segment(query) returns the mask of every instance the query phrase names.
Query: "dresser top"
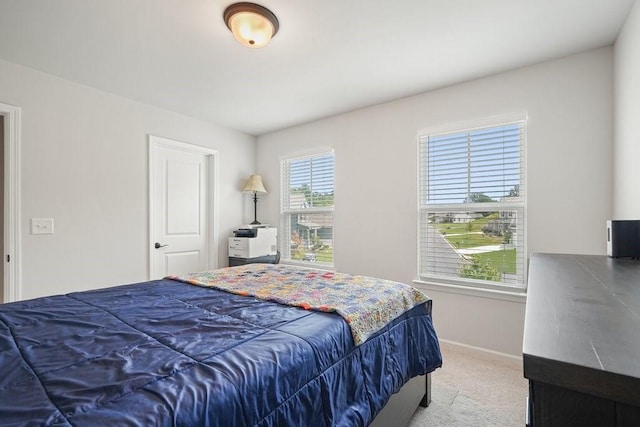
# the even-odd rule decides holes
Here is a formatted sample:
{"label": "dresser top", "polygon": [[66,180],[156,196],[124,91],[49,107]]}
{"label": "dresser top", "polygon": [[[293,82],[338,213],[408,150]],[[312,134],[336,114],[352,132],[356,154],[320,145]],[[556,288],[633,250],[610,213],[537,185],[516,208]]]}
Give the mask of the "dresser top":
{"label": "dresser top", "polygon": [[[543,254],[532,254],[530,263],[523,350],[525,377],[535,380],[636,404],[640,404],[640,260],[616,259],[603,256]],[[634,387],[638,391],[629,391]]]}

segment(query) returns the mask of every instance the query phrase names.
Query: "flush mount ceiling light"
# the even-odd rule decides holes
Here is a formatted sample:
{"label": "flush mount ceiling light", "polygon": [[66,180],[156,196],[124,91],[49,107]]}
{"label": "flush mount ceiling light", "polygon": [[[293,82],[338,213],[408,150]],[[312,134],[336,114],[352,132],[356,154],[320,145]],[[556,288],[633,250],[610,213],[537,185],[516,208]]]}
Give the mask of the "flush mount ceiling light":
{"label": "flush mount ceiling light", "polygon": [[245,2],[239,2],[231,5],[224,10],[224,20],[227,26],[232,32],[237,40],[242,44],[251,48],[258,48],[266,45],[277,32],[279,27],[278,21],[275,15],[269,10],[264,7],[257,4]]}

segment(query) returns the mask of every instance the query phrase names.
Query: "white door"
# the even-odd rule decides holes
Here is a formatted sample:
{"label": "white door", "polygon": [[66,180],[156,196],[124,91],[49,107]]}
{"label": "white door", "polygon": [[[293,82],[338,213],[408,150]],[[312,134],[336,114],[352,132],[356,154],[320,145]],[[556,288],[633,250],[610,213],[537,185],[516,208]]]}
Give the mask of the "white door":
{"label": "white door", "polygon": [[178,275],[210,269],[210,235],[211,214],[210,171],[210,153],[204,152],[200,148],[157,137],[150,137],[152,162],[151,169],[151,210],[150,215],[151,231],[151,262],[150,275],[152,280],[171,275]]}

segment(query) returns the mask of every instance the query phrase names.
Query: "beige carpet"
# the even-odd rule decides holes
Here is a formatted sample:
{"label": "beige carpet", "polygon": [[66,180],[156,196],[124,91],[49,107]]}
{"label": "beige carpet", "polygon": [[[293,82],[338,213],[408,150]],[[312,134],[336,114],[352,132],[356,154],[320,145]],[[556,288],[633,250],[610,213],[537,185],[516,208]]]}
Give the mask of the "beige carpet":
{"label": "beige carpet", "polygon": [[495,426],[504,427],[525,425],[525,404],[527,393],[527,381],[523,377],[521,360],[472,349],[449,343],[441,343],[443,358],[443,366],[432,374],[432,402],[428,408],[418,408],[408,426],[412,427],[433,426]]}

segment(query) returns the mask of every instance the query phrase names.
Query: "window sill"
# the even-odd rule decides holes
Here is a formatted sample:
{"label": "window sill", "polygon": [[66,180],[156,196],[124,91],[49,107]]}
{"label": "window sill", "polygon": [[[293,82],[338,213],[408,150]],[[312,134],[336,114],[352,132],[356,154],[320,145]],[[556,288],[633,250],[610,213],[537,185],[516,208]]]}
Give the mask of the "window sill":
{"label": "window sill", "polygon": [[280,259],[280,264],[289,265],[293,266],[326,271],[335,271],[334,267],[331,265],[313,262],[294,261],[290,260],[284,260]]}
{"label": "window sill", "polygon": [[433,290],[433,291],[464,295],[485,298],[509,301],[525,304],[526,302],[526,292],[520,289],[508,290],[502,290],[482,288],[467,286],[450,284],[431,281],[419,280],[414,280],[413,283],[417,288],[421,288],[428,291]]}

